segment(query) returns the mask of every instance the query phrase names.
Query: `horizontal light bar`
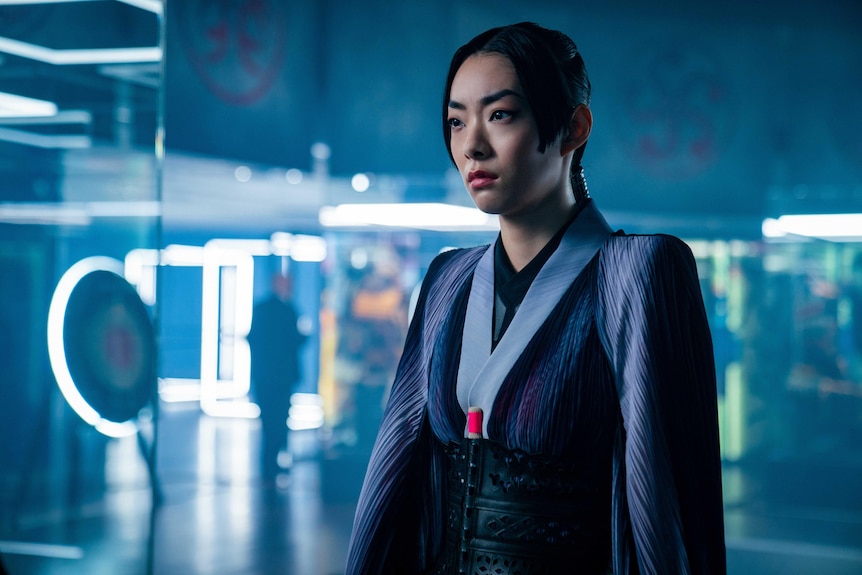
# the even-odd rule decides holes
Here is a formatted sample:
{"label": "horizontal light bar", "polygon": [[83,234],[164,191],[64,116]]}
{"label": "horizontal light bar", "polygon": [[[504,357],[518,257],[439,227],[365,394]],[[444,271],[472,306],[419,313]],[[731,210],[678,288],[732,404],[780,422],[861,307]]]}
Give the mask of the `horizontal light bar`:
{"label": "horizontal light bar", "polygon": [[291,405],[287,422],[288,428],[292,430],[302,430],[317,429],[323,426],[324,422],[323,399],[319,394],[303,393],[295,393],[291,395]]}
{"label": "horizontal light bar", "polygon": [[200,246],[191,246],[175,244],[169,244],[162,252],[162,261],[164,265],[187,267],[198,267],[203,265],[204,259],[204,248]]}
{"label": "horizontal light bar", "polygon": [[325,206],[320,209],[319,220],[324,227],[351,227],[380,226],[421,229],[437,231],[493,231],[499,229],[498,217],[486,214],[477,209],[440,203],[416,203],[384,204],[343,204],[335,207]]}
{"label": "horizontal light bar", "polygon": [[292,234],[284,232],[274,232],[269,240],[251,239],[214,239],[207,242],[207,246],[239,250],[254,256],[288,256],[295,261],[310,262],[320,262],[326,259],[327,249],[326,242],[323,237],[299,234]]}
{"label": "horizontal light bar", "polygon": [[161,85],[161,68],[158,62],[142,62],[137,63],[128,63],[103,65],[99,67],[99,72],[103,75],[156,89]]}
{"label": "horizontal light bar", "polygon": [[71,225],[89,225],[94,218],[105,217],[157,217],[160,213],[161,207],[158,201],[140,201],[118,202],[105,201],[107,202],[65,202],[61,203],[17,202],[0,202],[0,222],[18,224]]}
{"label": "horizontal light bar", "polygon": [[35,225],[87,225],[91,223],[91,219],[85,210],[79,207],[71,207],[58,204],[18,203],[0,203],[0,222],[5,223]]}
{"label": "horizontal light bar", "polygon": [[151,12],[160,15],[163,13],[163,0],[118,0],[119,2]]}
{"label": "horizontal light bar", "polygon": [[63,559],[71,559],[75,560],[84,558],[84,552],[82,548],[77,546],[15,541],[5,541],[0,541],[0,553],[8,555],[23,555]]}
{"label": "horizontal light bar", "polygon": [[161,400],[169,403],[192,402],[200,402],[200,379],[170,378],[159,378],[159,396]]}
{"label": "horizontal light bar", "polygon": [[326,259],[327,251],[327,247],[325,239],[319,236],[306,235],[302,234],[292,234],[284,232],[274,232],[270,238],[270,247],[272,255],[281,256],[288,256],[295,261],[304,262],[321,262]]}
{"label": "horizontal light bar", "polygon": [[216,238],[207,242],[206,247],[211,248],[218,248],[232,250],[239,250],[253,256],[267,256],[271,254],[270,243],[268,240],[256,239],[226,239]]}
{"label": "horizontal light bar", "polygon": [[[162,0],[116,0],[119,2],[151,12],[160,15],[163,13],[163,4]],[[86,2],[91,2],[97,0],[0,0],[0,6],[19,5],[31,5],[69,3]]]}
{"label": "horizontal light bar", "polygon": [[47,149],[83,149],[90,148],[92,144],[91,137],[84,135],[53,135],[41,134],[18,129],[0,128],[0,140],[25,145]]}
{"label": "horizontal light bar", "polygon": [[862,241],[862,213],[852,213],[850,214],[815,214],[783,215],[776,219],[768,218],[763,221],[762,226],[763,236],[769,238],[779,238],[789,236],[800,236],[835,241]]}
{"label": "horizontal light bar", "polygon": [[[92,123],[92,113],[84,110],[72,110],[58,111],[54,102],[25,98],[9,94],[0,93],[0,125],[7,126],[66,125],[79,124],[86,127]],[[85,149],[91,147],[92,141],[90,136],[82,134],[44,134],[23,129],[0,127],[0,140],[47,149]],[[31,100],[28,104],[20,100]]]}
{"label": "horizontal light bar", "polygon": [[57,50],[4,37],[0,37],[0,51],[17,56],[56,65],[73,65],[112,64],[142,62],[160,62],[162,57],[162,49],[158,47],[144,47],[122,48]]}
{"label": "horizontal light bar", "polygon": [[[103,0],[0,0],[0,6],[29,5],[54,4],[67,4],[87,2],[101,1]],[[117,0],[118,2],[126,4],[156,13],[160,13],[162,8],[162,0]]]}
{"label": "horizontal light bar", "polygon": [[85,110],[65,110],[59,111],[52,115],[40,116],[0,116],[0,125],[24,125],[28,126],[37,125],[58,125],[75,124],[90,125],[92,122],[92,113]]}
{"label": "horizontal light bar", "polygon": [[0,6],[30,5],[51,4],[67,3],[88,2],[95,1],[93,0],[0,0]]}
{"label": "horizontal light bar", "polygon": [[0,117],[4,118],[21,117],[39,117],[52,116],[56,114],[58,110],[57,106],[54,102],[32,98],[4,92],[0,92]]}

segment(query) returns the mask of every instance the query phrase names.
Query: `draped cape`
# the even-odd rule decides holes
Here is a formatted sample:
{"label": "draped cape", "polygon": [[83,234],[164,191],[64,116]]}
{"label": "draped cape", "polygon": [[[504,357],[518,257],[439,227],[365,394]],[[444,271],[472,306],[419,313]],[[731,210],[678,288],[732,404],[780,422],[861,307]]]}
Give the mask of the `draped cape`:
{"label": "draped cape", "polygon": [[[476,382],[485,369],[501,371],[489,364],[505,363],[486,402],[486,437],[508,447],[578,462],[590,477],[610,483],[607,516],[595,521],[594,529],[608,530],[614,574],[722,574],[726,572],[714,360],[694,259],[687,245],[674,236],[609,234],[583,223],[591,216],[579,216],[546,267],[560,277],[543,289],[540,271],[538,301],[551,300],[526,314],[530,291],[516,314],[530,318],[513,322],[486,365],[472,368]],[[466,419],[458,395],[463,395],[465,354],[475,354],[476,346],[465,339],[474,336],[472,313],[476,296],[473,283],[483,281],[480,262],[492,248],[484,246],[448,251],[435,258],[426,274],[357,506],[348,556],[347,574],[421,574],[441,549],[444,534],[445,480],[441,444],[461,439]],[[594,247],[567,251],[567,245],[588,246]]]}

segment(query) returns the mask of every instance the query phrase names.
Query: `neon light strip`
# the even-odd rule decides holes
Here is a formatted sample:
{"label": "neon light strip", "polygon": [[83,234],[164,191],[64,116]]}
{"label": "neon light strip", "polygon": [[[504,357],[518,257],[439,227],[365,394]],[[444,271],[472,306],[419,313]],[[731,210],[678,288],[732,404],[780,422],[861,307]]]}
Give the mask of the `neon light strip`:
{"label": "neon light strip", "polygon": [[[177,403],[200,402],[201,396],[201,386],[200,379],[186,378],[159,378],[159,393],[161,400],[167,403]],[[234,394],[229,395],[222,393],[223,388],[234,383],[233,380],[218,380],[219,393],[217,399],[223,399],[234,398]],[[230,406],[232,404],[228,402],[221,402]],[[226,416],[234,416],[227,413]]]}
{"label": "neon light strip", "polygon": [[83,110],[64,110],[59,111],[52,115],[42,116],[28,116],[0,117],[0,124],[5,125],[45,125],[68,124],[77,124],[90,125],[92,122],[92,115],[89,111]]}
{"label": "neon light strip", "polygon": [[131,64],[123,64],[103,65],[99,67],[99,72],[103,75],[123,80],[156,89],[160,88],[161,82],[161,69],[159,63],[135,63]]}
{"label": "neon light strip", "polygon": [[[246,337],[250,328],[252,308],[253,257],[245,251],[221,248],[208,242],[203,251],[203,280],[201,334],[201,409],[209,415],[248,418],[257,418],[261,410],[255,403],[219,401],[223,398],[238,398],[247,396],[250,389],[250,352]],[[221,276],[223,267],[236,267],[236,279],[235,290],[231,298],[233,317],[226,317],[221,314]],[[227,385],[219,379],[219,355],[228,351],[224,341],[229,339],[232,344],[232,379]],[[226,328],[233,327],[232,334]]]}
{"label": "neon light strip", "polygon": [[172,378],[159,378],[159,394],[161,399],[167,403],[200,402],[200,379]]}
{"label": "neon light strip", "polygon": [[0,222],[18,224],[73,225],[88,225],[92,222],[89,214],[81,207],[73,207],[65,204],[11,203],[0,203]]}
{"label": "neon light strip", "polygon": [[219,248],[236,250],[244,252],[252,256],[266,256],[271,255],[270,242],[266,240],[252,239],[212,239],[205,244],[209,248]]}
{"label": "neon light strip", "polygon": [[436,203],[423,203],[389,204],[379,204],[343,204],[336,206],[323,206],[319,212],[319,220],[322,225],[328,227],[353,227],[378,226],[446,231],[452,230],[471,231],[499,230],[498,217],[486,214],[475,208]]}
{"label": "neon light strip", "polygon": [[163,2],[160,0],[116,0],[122,3],[148,11],[158,15],[163,15]]}
{"label": "neon light strip", "polygon": [[[163,11],[163,4],[161,0],[116,0],[119,2],[147,11],[160,15]],[[29,5],[52,4],[66,3],[89,2],[96,0],[0,0],[0,5]]]}
{"label": "neon light strip", "polygon": [[56,115],[58,110],[57,106],[54,102],[21,96],[5,92],[0,92],[0,117],[6,118],[17,117],[43,117]]}
{"label": "neon light strip", "polygon": [[295,393],[291,395],[291,405],[287,422],[288,428],[292,430],[299,430],[316,429],[322,427],[324,420],[323,399],[319,394],[299,393]]}
{"label": "neon light strip", "polygon": [[161,212],[161,206],[159,202],[140,201],[120,202],[73,202],[51,203],[27,202],[0,202],[0,222],[27,224],[69,225],[89,225],[93,218],[102,217],[118,218],[123,217],[158,217]]}
{"label": "neon light strip", "polygon": [[162,251],[160,264],[170,266],[195,267],[199,267],[203,265],[203,248],[198,246],[191,246],[171,244]]}
{"label": "neon light strip", "polygon": [[327,252],[326,242],[322,237],[302,234],[292,234],[284,232],[274,232],[269,240],[245,239],[213,239],[206,244],[211,247],[229,248],[242,251],[254,256],[288,256],[295,261],[302,262],[320,262],[325,260]]}
{"label": "neon light strip", "polygon": [[74,411],[86,422],[105,435],[112,437],[123,437],[137,432],[137,425],[131,421],[119,423],[106,420],[86,401],[77,388],[71,375],[66,361],[63,335],[66,309],[70,296],[78,282],[89,273],[96,271],[108,271],[123,277],[122,263],[114,259],[100,256],[95,256],[80,260],[69,268],[61,278],[56,287],[49,307],[48,320],[48,347],[50,363],[61,392]]}
{"label": "neon light strip", "polygon": [[776,238],[792,235],[833,240],[856,241],[862,240],[862,213],[849,213],[847,214],[814,214],[784,215],[776,219],[769,218],[764,220],[762,226],[762,232],[765,237]]}
{"label": "neon light strip", "polygon": [[25,555],[63,559],[81,559],[85,556],[82,548],[77,546],[35,543],[30,542],[0,541],[0,553],[11,555]]}
{"label": "neon light strip", "polygon": [[218,254],[213,250],[203,252],[202,279],[201,345],[200,379],[201,383],[201,406],[217,401],[217,381],[218,377],[217,368],[219,329],[219,306],[220,264],[217,258]]}
{"label": "neon light strip", "polygon": [[83,149],[90,148],[92,144],[92,140],[89,136],[79,135],[53,135],[39,134],[32,132],[7,128],[0,128],[0,140],[47,149]]}
{"label": "neon light strip", "polygon": [[325,240],[319,236],[301,235],[294,235],[290,244],[289,255],[294,261],[301,262],[321,262],[326,259],[327,251],[327,246]]}
{"label": "neon light strip", "polygon": [[148,62],[160,62],[162,58],[162,49],[158,47],[140,47],[126,48],[57,50],[0,36],[0,51],[20,57],[43,62],[54,65],[82,65]]}

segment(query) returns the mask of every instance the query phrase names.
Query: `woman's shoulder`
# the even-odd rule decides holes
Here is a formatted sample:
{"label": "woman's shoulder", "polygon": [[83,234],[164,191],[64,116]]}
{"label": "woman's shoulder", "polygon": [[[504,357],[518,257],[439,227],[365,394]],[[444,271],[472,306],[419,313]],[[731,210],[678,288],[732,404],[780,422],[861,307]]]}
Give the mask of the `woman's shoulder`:
{"label": "woman's shoulder", "polygon": [[419,296],[420,301],[427,301],[427,305],[434,309],[441,305],[447,306],[453,294],[467,284],[481,257],[487,250],[489,245],[469,248],[457,248],[443,251],[434,257],[423,279],[421,292]]}
{"label": "woman's shoulder", "polygon": [[688,244],[678,237],[672,235],[659,233],[655,234],[627,234],[619,232],[610,236],[601,251],[604,258],[626,258],[636,262],[644,262],[658,259],[671,258],[693,259],[692,251]]}
{"label": "woman's shoulder", "polygon": [[661,249],[681,249],[689,251],[691,250],[683,240],[676,236],[662,233],[644,234],[629,234],[622,231],[618,231],[610,236],[607,245],[614,249],[639,250],[647,251]]}
{"label": "woman's shoulder", "polygon": [[611,236],[601,249],[598,265],[599,277],[613,282],[615,278],[629,277],[632,281],[649,283],[670,281],[674,282],[697,275],[697,265],[690,247],[680,238],[667,234],[624,234],[618,233]]}
{"label": "woman's shoulder", "polygon": [[441,252],[433,259],[429,267],[427,275],[433,278],[439,274],[445,274],[458,273],[459,271],[472,270],[489,247],[488,245],[483,245],[474,247],[449,249]]}

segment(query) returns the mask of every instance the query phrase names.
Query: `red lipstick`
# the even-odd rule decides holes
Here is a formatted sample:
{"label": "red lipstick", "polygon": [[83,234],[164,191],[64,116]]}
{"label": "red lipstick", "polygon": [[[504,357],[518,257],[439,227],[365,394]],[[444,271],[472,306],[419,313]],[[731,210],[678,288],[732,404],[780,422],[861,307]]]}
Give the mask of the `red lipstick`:
{"label": "red lipstick", "polygon": [[474,189],[478,189],[486,187],[492,184],[498,177],[498,175],[484,170],[476,170],[468,173],[467,182]]}

